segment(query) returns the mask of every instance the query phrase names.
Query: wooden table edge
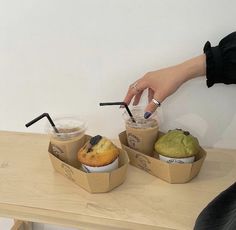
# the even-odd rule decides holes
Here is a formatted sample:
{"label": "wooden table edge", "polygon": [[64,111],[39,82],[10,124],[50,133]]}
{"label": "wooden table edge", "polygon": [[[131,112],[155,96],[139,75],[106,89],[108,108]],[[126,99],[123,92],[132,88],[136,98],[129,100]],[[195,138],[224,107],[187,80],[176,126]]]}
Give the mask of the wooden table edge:
{"label": "wooden table edge", "polygon": [[109,230],[111,229],[116,230],[127,229],[134,230],[138,229],[147,230],[176,230],[178,229],[169,228],[158,226],[135,223],[127,221],[122,221],[104,218],[89,216],[78,214],[53,210],[16,205],[4,203],[0,203],[0,216],[7,218],[11,218],[19,220],[49,224],[58,225],[66,227],[70,227],[79,228],[87,230]]}

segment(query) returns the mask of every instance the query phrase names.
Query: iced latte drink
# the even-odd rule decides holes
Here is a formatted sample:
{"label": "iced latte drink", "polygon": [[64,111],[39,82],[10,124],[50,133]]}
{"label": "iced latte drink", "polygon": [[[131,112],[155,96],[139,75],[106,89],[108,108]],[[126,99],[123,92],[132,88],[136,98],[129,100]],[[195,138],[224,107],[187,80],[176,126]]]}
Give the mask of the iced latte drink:
{"label": "iced latte drink", "polygon": [[58,118],[54,120],[55,125],[60,133],[56,133],[53,128],[49,126],[47,128],[48,133],[49,131],[51,145],[52,145],[53,154],[58,158],[66,163],[67,163],[75,167],[79,167],[79,164],[77,158],[77,154],[80,147],[84,145],[85,141],[85,123],[81,120],[75,117],[61,117],[63,118]]}
{"label": "iced latte drink", "polygon": [[159,129],[157,119],[156,113],[155,113],[148,119],[144,119],[143,114],[145,113],[144,112],[143,108],[138,107],[131,110],[135,120],[135,122],[133,122],[126,114],[125,124],[126,122],[126,131],[128,143],[129,147],[130,147],[143,153],[152,157],[154,149],[154,145],[157,139]]}

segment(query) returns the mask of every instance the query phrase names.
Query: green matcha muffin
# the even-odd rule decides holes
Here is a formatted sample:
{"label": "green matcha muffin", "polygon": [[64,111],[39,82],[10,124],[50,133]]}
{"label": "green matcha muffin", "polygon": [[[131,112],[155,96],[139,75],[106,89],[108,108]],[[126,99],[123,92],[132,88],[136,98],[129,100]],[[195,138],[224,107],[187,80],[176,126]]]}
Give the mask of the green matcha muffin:
{"label": "green matcha muffin", "polygon": [[200,150],[199,142],[198,142],[197,138],[191,135],[188,131],[184,131],[180,129],[174,129],[176,130],[171,130],[167,133],[158,139],[155,144],[155,151],[161,155],[165,157],[174,158],[187,158],[194,157]]}

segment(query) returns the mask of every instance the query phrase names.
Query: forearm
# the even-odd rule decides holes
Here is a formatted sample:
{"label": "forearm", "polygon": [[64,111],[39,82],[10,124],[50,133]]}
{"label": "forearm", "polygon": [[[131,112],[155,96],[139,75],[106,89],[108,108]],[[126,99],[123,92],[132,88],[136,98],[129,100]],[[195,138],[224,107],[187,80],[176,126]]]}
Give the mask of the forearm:
{"label": "forearm", "polygon": [[203,54],[201,55],[186,61],[178,65],[179,70],[180,69],[182,77],[182,81],[184,82],[189,80],[193,78],[195,78],[201,76],[205,76],[206,72],[206,58],[205,54]]}

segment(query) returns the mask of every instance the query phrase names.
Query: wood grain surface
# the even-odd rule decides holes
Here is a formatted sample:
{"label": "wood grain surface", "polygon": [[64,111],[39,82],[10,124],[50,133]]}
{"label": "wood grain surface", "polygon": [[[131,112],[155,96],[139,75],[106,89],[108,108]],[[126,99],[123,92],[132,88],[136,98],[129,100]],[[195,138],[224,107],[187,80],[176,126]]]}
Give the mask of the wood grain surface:
{"label": "wood grain surface", "polygon": [[[90,194],[53,170],[47,151],[49,140],[47,136],[40,134],[23,133],[0,131],[0,216],[35,222],[49,223],[59,225],[75,227],[83,229],[141,229],[145,230],[160,229],[164,230],[169,229],[179,229],[184,230],[193,228],[195,220],[202,209],[218,194],[229,186],[235,181],[236,169],[235,165],[236,161],[236,150],[214,149],[206,149],[207,153],[207,157],[205,162],[199,175],[190,182],[185,184],[170,184],[132,166],[129,167],[126,181],[122,185],[108,193],[98,194]],[[118,144],[118,140],[114,141]]]}

